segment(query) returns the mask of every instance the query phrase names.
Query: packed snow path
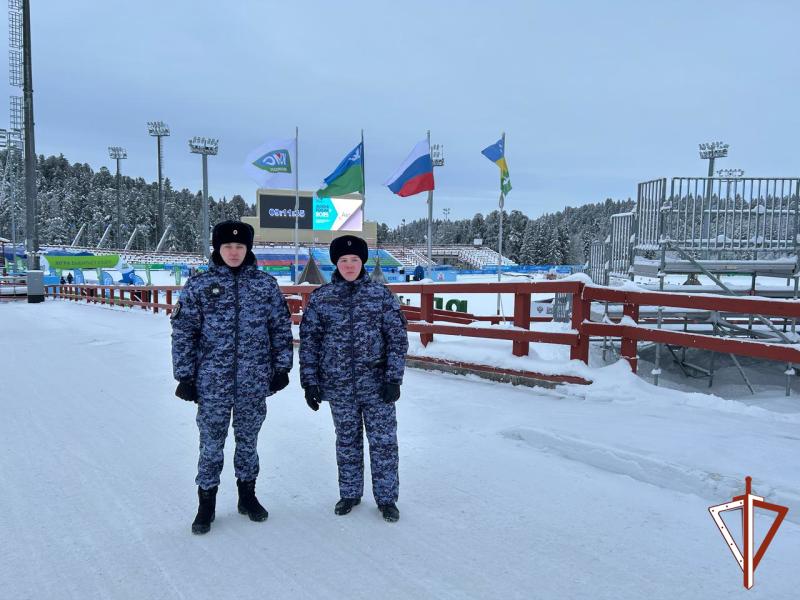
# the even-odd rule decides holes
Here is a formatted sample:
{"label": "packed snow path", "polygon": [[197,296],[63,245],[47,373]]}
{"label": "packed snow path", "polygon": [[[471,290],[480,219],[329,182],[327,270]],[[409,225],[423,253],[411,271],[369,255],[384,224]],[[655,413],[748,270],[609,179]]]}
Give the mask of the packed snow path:
{"label": "packed snow path", "polygon": [[[337,492],[333,429],[327,405],[314,414],[304,405],[295,367],[290,387],[271,399],[259,446],[262,468],[256,491],[270,513],[268,522],[256,524],[237,514],[230,435],[215,522],[208,536],[193,536],[189,530],[196,508],[195,472],[197,445],[194,406],[174,397],[166,316],[48,300],[44,305],[0,304],[3,356],[0,365],[0,597],[9,599],[178,598],[517,598],[712,599],[747,593],[749,598],[794,599],[800,586],[800,414],[749,407],[707,396],[656,389],[627,374],[623,365],[600,370],[593,387],[566,387],[553,392],[408,370],[398,406],[401,470],[400,523],[382,522],[367,489],[364,502],[345,518],[332,514]],[[743,492],[743,476],[754,476],[754,492],[791,510],[757,571],[755,589],[745,593],[737,566],[706,510]],[[759,540],[771,520],[756,523]],[[737,540],[736,518],[726,519]]]}

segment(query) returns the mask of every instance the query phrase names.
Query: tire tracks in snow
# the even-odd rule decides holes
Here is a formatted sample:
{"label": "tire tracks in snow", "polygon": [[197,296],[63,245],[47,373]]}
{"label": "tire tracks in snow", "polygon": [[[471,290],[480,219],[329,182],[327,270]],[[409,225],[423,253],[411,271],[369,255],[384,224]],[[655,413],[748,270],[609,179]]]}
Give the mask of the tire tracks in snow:
{"label": "tire tracks in snow", "polygon": [[[741,478],[705,470],[656,458],[643,454],[577,438],[551,431],[524,427],[514,427],[499,431],[500,436],[507,439],[522,442],[542,452],[554,455],[608,472],[629,477],[638,481],[674,491],[696,495],[712,501],[720,501],[741,494],[743,484]],[[758,480],[758,493],[779,505],[796,506],[800,505],[800,490],[783,486],[777,487],[764,480]],[[800,512],[791,509],[785,519],[800,525]]]}

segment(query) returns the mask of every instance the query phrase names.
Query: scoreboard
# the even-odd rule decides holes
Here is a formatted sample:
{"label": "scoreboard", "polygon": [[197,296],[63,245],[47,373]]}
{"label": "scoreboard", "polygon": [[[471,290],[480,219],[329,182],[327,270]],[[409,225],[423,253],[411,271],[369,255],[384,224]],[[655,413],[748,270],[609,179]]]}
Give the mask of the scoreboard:
{"label": "scoreboard", "polygon": [[350,231],[361,232],[363,228],[363,200],[355,198],[319,198],[302,191],[299,200],[299,209],[295,213],[295,196],[287,193],[282,195],[259,193],[259,224],[261,228],[272,228],[293,229],[295,225],[295,215],[297,215],[299,229],[325,231]]}

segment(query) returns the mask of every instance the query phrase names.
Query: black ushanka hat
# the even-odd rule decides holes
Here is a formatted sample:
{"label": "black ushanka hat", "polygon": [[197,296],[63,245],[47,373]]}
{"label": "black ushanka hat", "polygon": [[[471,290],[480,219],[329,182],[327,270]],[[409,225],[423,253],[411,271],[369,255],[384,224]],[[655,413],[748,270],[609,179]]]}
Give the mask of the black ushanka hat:
{"label": "black ushanka hat", "polygon": [[331,262],[335,265],[341,257],[350,254],[356,255],[361,259],[362,263],[366,264],[369,256],[368,251],[368,246],[365,240],[353,235],[345,235],[335,239],[331,242],[329,251]]}
{"label": "black ushanka hat", "polygon": [[252,250],[254,235],[254,230],[251,225],[238,221],[224,221],[214,226],[212,234],[212,245],[215,252],[219,252],[221,245],[227,243],[240,243],[246,246],[248,251]]}

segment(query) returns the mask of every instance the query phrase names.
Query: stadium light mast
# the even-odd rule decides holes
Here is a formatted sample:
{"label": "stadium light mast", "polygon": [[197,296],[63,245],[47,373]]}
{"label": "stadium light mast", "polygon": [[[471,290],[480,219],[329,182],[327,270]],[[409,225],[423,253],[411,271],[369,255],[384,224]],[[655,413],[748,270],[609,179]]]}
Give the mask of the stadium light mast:
{"label": "stadium light mast", "polygon": [[17,229],[16,216],[17,209],[16,204],[15,190],[16,180],[15,173],[18,154],[22,149],[21,133],[19,129],[13,129],[9,131],[0,128],[0,144],[6,151],[6,160],[3,171],[3,189],[8,183],[8,200],[10,213],[11,239],[12,246],[14,249],[14,260],[16,260],[16,254],[17,240],[16,233]]}
{"label": "stadium light mast", "polygon": [[[36,159],[34,137],[31,44],[30,7],[30,0],[9,0],[9,85],[23,88],[23,97],[12,96],[11,104],[12,112],[12,130],[16,129],[15,125],[19,125],[20,130],[24,129],[23,142],[25,162],[26,220],[26,247],[29,269],[38,268],[38,231],[36,225],[37,199],[36,176]],[[22,116],[13,114],[15,107],[21,108],[25,118],[22,123],[16,123]]]}
{"label": "stadium light mast", "polygon": [[716,142],[703,143],[699,144],[699,153],[702,160],[709,160],[708,171],[708,178],[713,177],[714,171],[714,163],[716,158],[727,157],[729,145],[720,141],[714,141]]}
{"label": "stadium light mast", "polygon": [[202,224],[202,233],[201,237],[202,251],[203,256],[208,259],[210,255],[209,250],[209,210],[207,156],[218,154],[218,139],[201,137],[193,137],[189,142],[190,153],[201,154],[202,158],[203,187]]}
{"label": "stadium light mast", "polygon": [[162,121],[151,121],[147,123],[149,135],[157,138],[157,157],[158,179],[158,204],[157,208],[158,212],[157,223],[157,238],[163,235],[164,228],[164,208],[162,184],[162,167],[163,163],[162,152],[162,137],[170,136],[170,131],[169,126]]}
{"label": "stadium light mast", "polygon": [[[428,192],[428,223],[427,246],[427,255],[428,259],[432,264],[432,231],[433,209],[433,192],[432,190]],[[445,165],[443,150],[443,145],[438,144],[430,145],[430,131],[428,131],[428,143],[431,152],[432,166],[435,167],[440,167]]]}
{"label": "stadium light mast", "polygon": [[740,169],[721,169],[717,171],[718,176],[721,177],[733,179],[737,179],[744,176],[744,170]]}
{"label": "stadium light mast", "polygon": [[123,248],[123,243],[121,229],[122,218],[121,199],[121,178],[120,161],[127,158],[127,152],[125,148],[118,146],[109,146],[108,149],[110,158],[116,160],[116,221],[115,238],[116,248]]}

